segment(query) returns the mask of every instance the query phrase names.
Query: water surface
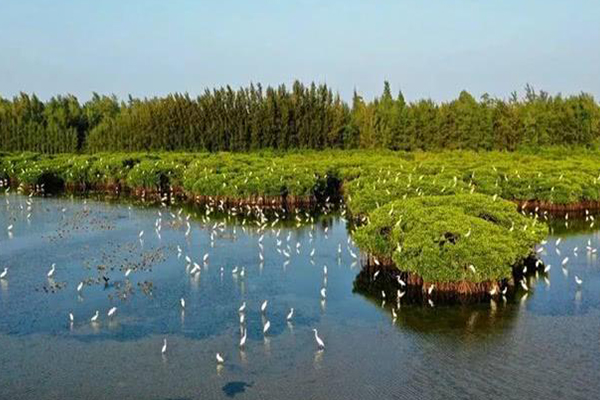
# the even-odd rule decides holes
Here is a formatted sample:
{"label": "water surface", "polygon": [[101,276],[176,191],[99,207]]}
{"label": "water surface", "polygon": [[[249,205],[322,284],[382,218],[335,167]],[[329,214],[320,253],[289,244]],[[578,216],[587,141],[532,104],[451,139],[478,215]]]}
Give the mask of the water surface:
{"label": "water surface", "polygon": [[[456,306],[403,305],[393,323],[389,301],[352,290],[361,268],[349,251],[359,253],[348,241],[346,222],[338,215],[323,216],[312,223],[267,225],[263,232],[252,219],[207,219],[199,210],[148,207],[64,198],[44,199],[11,195],[0,199],[0,271],[7,265],[8,275],[0,283],[0,399],[219,399],[223,398],[352,399],[451,399],[497,397],[509,399],[588,399],[600,397],[600,269],[596,255],[586,251],[588,239],[594,249],[599,246],[599,234],[585,221],[567,228],[559,221],[541,256],[552,268],[547,276],[530,277],[531,292],[503,302]],[[239,350],[240,328],[238,309],[244,300],[247,304],[245,315],[248,339],[244,351]],[[317,328],[327,347],[319,352],[311,329]],[[202,272],[191,275],[185,257],[199,264]],[[223,354],[226,363],[217,366],[215,353]],[[57,265],[53,278],[46,278],[52,262]],[[291,306],[296,311],[290,324],[285,321]],[[119,308],[113,319],[106,316],[112,306]],[[259,305],[268,300],[267,312],[262,316]],[[166,355],[160,354],[164,337],[168,343]],[[96,309],[100,315],[97,323],[89,322]],[[186,215],[190,214],[190,233],[186,236]],[[323,302],[319,291],[325,286],[328,297]],[[79,295],[76,288],[82,280],[86,284]],[[575,282],[575,274],[584,281],[580,288]],[[270,330],[263,336],[265,322],[270,321]],[[185,312],[180,308],[180,297],[186,300]],[[561,268],[561,261],[568,256],[567,268]],[[246,276],[231,273],[236,266]],[[73,312],[75,322],[69,323],[68,313]]]}

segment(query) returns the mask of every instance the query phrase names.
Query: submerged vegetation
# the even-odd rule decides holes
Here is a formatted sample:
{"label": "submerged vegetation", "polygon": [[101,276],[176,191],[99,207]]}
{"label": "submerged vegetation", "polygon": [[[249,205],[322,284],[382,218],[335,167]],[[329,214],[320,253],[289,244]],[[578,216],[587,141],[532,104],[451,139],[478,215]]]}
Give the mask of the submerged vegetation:
{"label": "submerged vegetation", "polygon": [[196,97],[185,94],[174,94],[159,98],[119,100],[115,97],[95,94],[90,100],[82,104],[72,95],[54,97],[44,102],[34,95],[22,94],[11,100],[0,98],[0,151],[32,151],[45,153],[121,151],[255,151],[261,149],[285,150],[306,149],[385,149],[405,151],[447,149],[515,150],[525,147],[560,145],[595,146],[600,138],[600,106],[592,96],[584,93],[566,97],[536,91],[527,85],[523,99],[513,93],[509,99],[499,99],[484,95],[479,100],[463,90],[456,100],[440,103],[425,99],[408,103],[401,92],[393,96],[389,83],[385,83],[382,95],[368,102],[356,92],[350,105],[346,103],[326,85],[305,85],[296,81],[290,89],[282,85],[275,88],[255,85],[235,90],[230,87],[208,90]]}

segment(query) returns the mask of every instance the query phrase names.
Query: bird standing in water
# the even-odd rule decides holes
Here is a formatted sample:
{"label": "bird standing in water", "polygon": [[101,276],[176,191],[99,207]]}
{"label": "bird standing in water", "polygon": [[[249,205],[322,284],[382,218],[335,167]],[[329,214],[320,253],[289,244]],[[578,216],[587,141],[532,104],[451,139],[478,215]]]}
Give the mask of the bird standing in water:
{"label": "bird standing in water", "polygon": [[95,313],[91,318],[90,321],[92,322],[96,322],[98,320],[99,316],[99,312],[97,309]]}
{"label": "bird standing in water", "polygon": [[261,307],[261,311],[263,314],[266,310],[268,303],[268,301],[266,300],[262,303]]}
{"label": "bird standing in water", "polygon": [[313,328],[315,339],[319,348],[320,349],[324,349],[325,347],[324,341],[318,336],[318,332],[317,329]]}
{"label": "bird standing in water", "polygon": [[47,274],[47,277],[50,278],[54,275],[55,271],[55,264],[54,262],[51,266],[51,268]]}

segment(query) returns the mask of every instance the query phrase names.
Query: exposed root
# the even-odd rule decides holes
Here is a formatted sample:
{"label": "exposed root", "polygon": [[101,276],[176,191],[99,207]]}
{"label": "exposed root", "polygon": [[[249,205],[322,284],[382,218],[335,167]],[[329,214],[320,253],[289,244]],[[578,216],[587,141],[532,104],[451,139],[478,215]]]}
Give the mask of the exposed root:
{"label": "exposed root", "polygon": [[595,211],[600,210],[600,201],[582,201],[574,203],[563,204],[559,204],[546,201],[529,201],[515,200],[514,202],[518,205],[520,210],[531,211],[537,210],[540,211],[547,211],[553,213],[559,214],[568,212],[576,214],[579,213],[584,213],[586,210],[591,211]]}
{"label": "exposed root", "polygon": [[[373,256],[365,256],[363,260],[363,268],[354,282],[354,290],[374,297],[383,298],[382,292],[386,293],[385,298],[396,301],[399,290],[402,296],[401,302],[416,303],[426,303],[430,300],[443,303],[470,303],[487,301],[504,296],[513,296],[517,289],[515,282],[519,282],[524,277],[543,270],[542,263],[536,268],[536,258],[531,256],[513,267],[512,277],[497,281],[490,280],[479,282],[472,282],[464,280],[453,282],[426,282],[419,275],[409,272],[400,270],[389,260],[377,258],[378,265]],[[526,266],[527,274],[523,273]]]}

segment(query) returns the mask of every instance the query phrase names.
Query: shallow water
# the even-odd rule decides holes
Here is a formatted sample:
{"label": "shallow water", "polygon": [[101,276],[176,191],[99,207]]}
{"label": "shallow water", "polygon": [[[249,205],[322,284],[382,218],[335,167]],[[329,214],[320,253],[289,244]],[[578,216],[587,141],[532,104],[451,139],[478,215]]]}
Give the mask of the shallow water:
{"label": "shallow water", "polygon": [[[511,399],[588,399],[600,397],[600,270],[597,257],[586,252],[587,241],[598,248],[600,240],[598,231],[563,230],[562,223],[549,238],[542,259],[553,266],[547,277],[530,277],[530,294],[519,293],[516,299],[493,304],[442,306],[404,305],[398,312],[398,318],[393,324],[388,304],[352,290],[360,268],[348,251],[346,223],[338,217],[326,216],[311,225],[266,228],[263,242],[264,263],[260,263],[258,225],[231,221],[214,229],[215,220],[207,223],[192,215],[190,236],[186,239],[185,211],[177,217],[177,208],[162,211],[160,239],[154,230],[159,208],[66,199],[33,199],[30,212],[25,197],[13,195],[0,199],[0,271],[8,265],[8,276],[0,281],[0,399],[209,399],[216,398],[359,399],[468,398],[499,397]],[[238,307],[247,301],[246,320],[248,339],[243,352],[238,347],[240,332]],[[201,265],[201,272],[191,277],[185,255]],[[317,328],[327,347],[318,351],[311,328]],[[290,259],[276,251],[277,239],[290,246]],[[234,266],[245,267],[245,276],[231,274]],[[216,351],[225,356],[225,365],[217,366]],[[54,262],[57,268],[52,280],[45,276]],[[291,323],[285,322],[290,306],[296,311]],[[96,309],[101,314],[97,323],[89,322]],[[119,309],[111,319],[106,312],[114,305]],[[265,337],[262,332],[266,319],[272,324]],[[160,354],[164,337],[169,344],[165,355]],[[269,300],[265,316],[261,315],[260,304]],[[320,288],[327,287],[327,300],[321,301]],[[76,289],[80,281],[87,282],[79,296]],[[178,303],[182,296],[187,301],[184,313]],[[574,280],[575,274],[584,280],[579,289]],[[559,265],[566,255],[570,258],[565,269]],[[328,266],[327,279],[324,283],[323,264]],[[74,324],[69,324],[68,313],[74,313]],[[208,264],[201,262],[207,252]],[[126,278],[126,268],[134,269]]]}

